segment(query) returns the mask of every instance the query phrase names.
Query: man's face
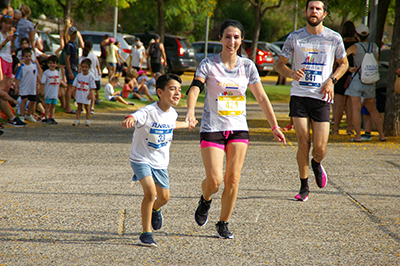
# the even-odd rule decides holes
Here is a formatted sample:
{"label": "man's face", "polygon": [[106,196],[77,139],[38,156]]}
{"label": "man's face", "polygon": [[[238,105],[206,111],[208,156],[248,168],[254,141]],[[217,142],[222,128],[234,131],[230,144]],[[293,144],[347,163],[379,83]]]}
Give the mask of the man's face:
{"label": "man's face", "polygon": [[15,24],[19,24],[18,23],[22,16],[20,13],[14,13],[14,15],[13,19]]}
{"label": "man's face", "polygon": [[322,2],[318,1],[310,1],[308,7],[305,13],[307,21],[310,26],[315,27],[319,25],[324,19],[326,17],[326,13],[324,10],[324,5]]}

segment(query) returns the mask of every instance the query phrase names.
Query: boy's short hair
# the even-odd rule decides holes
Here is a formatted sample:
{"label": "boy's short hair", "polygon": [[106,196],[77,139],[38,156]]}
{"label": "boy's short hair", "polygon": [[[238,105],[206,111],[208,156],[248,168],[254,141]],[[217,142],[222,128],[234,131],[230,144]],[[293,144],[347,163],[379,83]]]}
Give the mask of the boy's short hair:
{"label": "boy's short hair", "polygon": [[23,48],[21,52],[22,56],[23,58],[26,54],[31,53],[32,55],[32,49],[30,48],[24,48],[24,50]]}
{"label": "boy's short hair", "polygon": [[52,55],[47,58],[47,63],[52,62],[58,64],[59,60],[57,56],[56,55]]}
{"label": "boy's short hair", "polygon": [[129,83],[132,79],[132,77],[126,76],[124,81],[126,82],[124,83]]}
{"label": "boy's short hair", "polygon": [[91,60],[87,58],[85,60],[84,58],[81,62],[81,65],[85,64],[89,66],[90,68],[91,64]]}
{"label": "boy's short hair", "polygon": [[20,39],[20,44],[21,46],[24,41],[26,41],[29,45],[30,43],[30,42],[29,38],[25,37],[24,37]]}
{"label": "boy's short hair", "polygon": [[117,77],[113,77],[111,80],[111,82],[118,82],[119,80],[119,78]]}
{"label": "boy's short hair", "polygon": [[[156,82],[156,89],[159,89],[164,90],[167,84],[170,80],[175,80],[181,84],[182,82],[181,78],[177,75],[172,73],[168,73],[159,77]],[[160,98],[158,94],[157,92],[158,99],[159,98]]]}

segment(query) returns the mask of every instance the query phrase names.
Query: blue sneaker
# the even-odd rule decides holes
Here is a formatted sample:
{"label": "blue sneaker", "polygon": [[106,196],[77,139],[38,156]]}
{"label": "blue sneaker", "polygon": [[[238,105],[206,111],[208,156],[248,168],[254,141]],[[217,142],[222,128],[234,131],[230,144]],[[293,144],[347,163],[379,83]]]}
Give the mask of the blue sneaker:
{"label": "blue sneaker", "polygon": [[150,232],[142,232],[139,239],[139,245],[144,246],[153,247],[157,247],[157,245],[153,238],[152,233]]}
{"label": "blue sneaker", "polygon": [[163,221],[163,217],[160,209],[157,211],[153,209],[152,214],[152,219],[151,221],[152,227],[154,230],[158,230],[161,229]]}

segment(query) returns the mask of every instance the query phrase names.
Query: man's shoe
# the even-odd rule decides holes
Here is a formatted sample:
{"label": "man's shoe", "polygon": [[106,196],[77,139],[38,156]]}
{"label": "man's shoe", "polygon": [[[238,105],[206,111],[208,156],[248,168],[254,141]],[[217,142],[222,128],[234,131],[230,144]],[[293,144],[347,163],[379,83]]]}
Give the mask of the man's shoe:
{"label": "man's shoe", "polygon": [[151,221],[152,227],[154,230],[158,230],[161,229],[163,221],[163,217],[160,209],[157,211],[153,209],[152,214],[152,219]]}
{"label": "man's shoe", "polygon": [[369,134],[362,134],[361,136],[361,140],[364,141],[372,141],[372,136]]}
{"label": "man's shoe", "polygon": [[307,187],[303,188],[301,188],[299,194],[297,194],[294,198],[295,200],[300,201],[307,201],[308,199],[309,192],[309,188]]}
{"label": "man's shoe", "polygon": [[219,238],[228,239],[232,239],[234,238],[233,234],[229,231],[228,226],[229,223],[224,221],[218,221],[220,222],[216,223],[217,235]]}
{"label": "man's shoe", "polygon": [[153,238],[152,233],[150,232],[143,232],[140,236],[139,241],[139,245],[151,247],[157,247],[157,245]]}
{"label": "man's shoe", "polygon": [[317,163],[312,157],[311,162],[312,168],[314,173],[316,182],[318,187],[320,188],[324,188],[326,186],[328,179],[325,171],[321,163]]}
{"label": "man's shoe", "polygon": [[8,125],[16,127],[23,127],[27,125],[27,124],[23,122],[17,117],[16,116],[13,120],[9,120],[5,123]]}
{"label": "man's shoe", "polygon": [[200,201],[199,199],[197,210],[196,208],[195,214],[194,216],[195,220],[199,226],[202,226],[206,224],[208,220],[208,212],[210,208],[212,200],[206,202],[202,195]]}

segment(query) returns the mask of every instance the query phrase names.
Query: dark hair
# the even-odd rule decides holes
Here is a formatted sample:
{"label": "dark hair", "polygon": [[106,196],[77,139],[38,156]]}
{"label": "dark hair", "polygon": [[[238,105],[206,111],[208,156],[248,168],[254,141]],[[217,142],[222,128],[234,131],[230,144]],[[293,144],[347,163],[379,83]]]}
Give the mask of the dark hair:
{"label": "dark hair", "polygon": [[124,80],[126,82],[124,83],[129,83],[132,79],[132,77],[126,76]]}
{"label": "dark hair", "polygon": [[327,11],[328,7],[328,5],[327,0],[307,0],[306,5],[306,11],[308,8],[309,2],[316,1],[322,2],[324,5],[324,11]]}
{"label": "dark hair", "polygon": [[[164,90],[167,84],[170,80],[175,80],[180,83],[182,83],[182,81],[180,77],[178,75],[170,73],[168,73],[159,77],[156,82],[156,89],[159,89]],[[158,94],[157,92],[158,99],[159,98],[160,98]]]}
{"label": "dark hair", "polygon": [[245,37],[245,33],[243,25],[238,21],[229,19],[227,19],[221,24],[220,29],[220,33],[219,35],[221,39],[223,34],[224,30],[230,26],[232,26],[239,29],[241,32],[241,37],[243,38]]}
{"label": "dark hair", "polygon": [[59,60],[57,56],[56,55],[52,55],[47,58],[47,63],[52,62],[58,64]]}
{"label": "dark hair", "polygon": [[160,39],[160,36],[157,34],[154,35],[154,40],[156,40]]}
{"label": "dark hair", "polygon": [[111,82],[118,82],[119,78],[118,80],[118,77],[113,77],[111,80]]}
{"label": "dark hair", "polygon": [[93,46],[93,42],[91,40],[87,40],[86,42],[85,40],[84,47],[82,53],[83,56],[86,57],[88,56],[90,51],[91,51]]}
{"label": "dark hair", "polygon": [[360,41],[362,41],[366,40],[369,36],[369,34],[365,35],[361,35],[357,33],[358,37],[359,37]]}
{"label": "dark hair", "polygon": [[91,60],[87,58],[85,60],[84,58],[81,62],[81,65],[85,64],[89,66],[90,68],[91,64]]}
{"label": "dark hair", "polygon": [[109,34],[105,34],[103,37],[103,41],[104,40],[109,38]]}
{"label": "dark hair", "polygon": [[24,50],[23,48],[21,52],[22,56],[22,57],[26,55],[28,53],[32,53],[32,49],[30,48],[24,48]]}
{"label": "dark hair", "polygon": [[30,41],[28,37],[24,37],[20,39],[20,44],[21,46],[23,42],[26,41],[29,45],[30,43]]}
{"label": "dark hair", "polygon": [[114,45],[117,46],[120,42],[119,41],[115,41]]}
{"label": "dark hair", "polygon": [[342,29],[342,36],[343,38],[350,37],[354,37],[356,32],[354,23],[351,21],[347,21],[343,24]]}

